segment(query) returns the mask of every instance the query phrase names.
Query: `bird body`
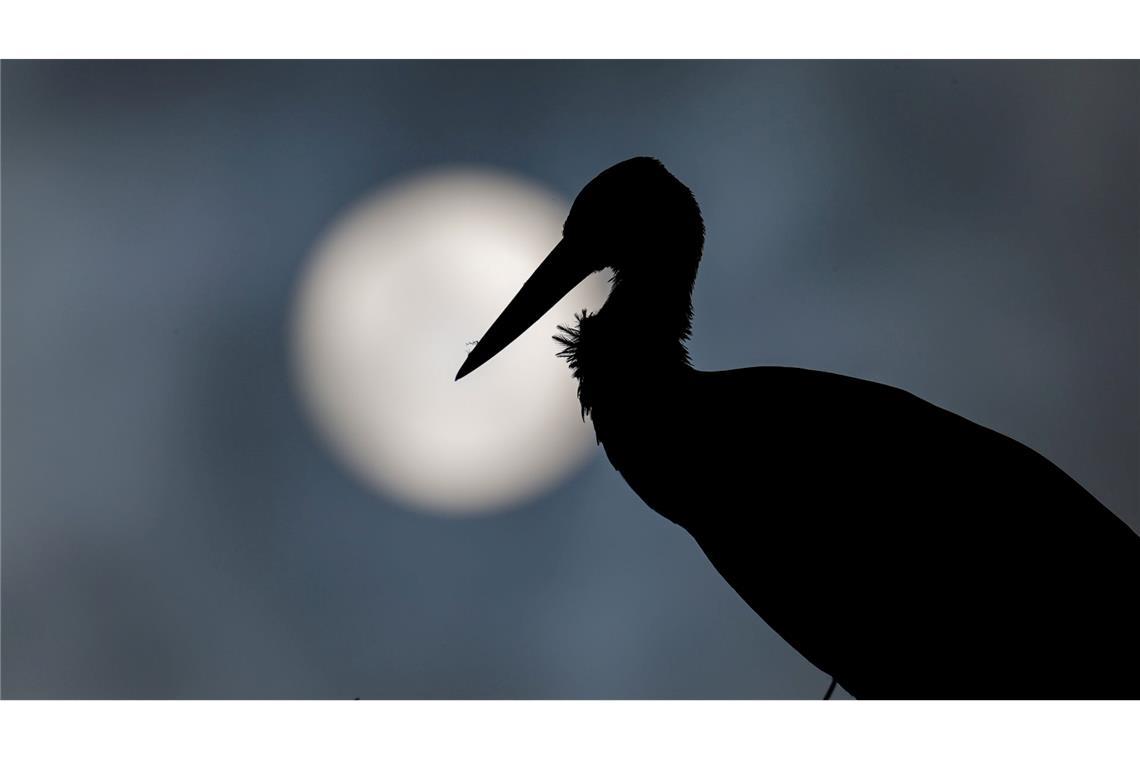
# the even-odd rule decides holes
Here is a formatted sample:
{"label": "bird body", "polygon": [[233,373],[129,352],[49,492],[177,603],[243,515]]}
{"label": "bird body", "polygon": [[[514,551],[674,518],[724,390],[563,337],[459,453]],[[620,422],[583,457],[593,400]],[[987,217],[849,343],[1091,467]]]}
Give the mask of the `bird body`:
{"label": "bird body", "polygon": [[612,426],[599,421],[597,434],[611,462],[649,507],[688,530],[723,577],[779,635],[856,697],[1107,697],[1136,695],[1140,664],[1140,630],[1135,593],[1140,573],[1140,539],[1078,484],[1033,451],[1008,438],[888,386],[810,370],[768,367],[722,372],[682,371],[674,384],[658,384],[672,409],[665,424],[646,424],[650,413],[633,422],[646,435],[631,434],[620,411]]}
{"label": "bird body", "polygon": [[1028,447],[894,387],[835,374],[791,367],[761,367],[715,372],[692,369],[684,346],[691,320],[691,291],[704,240],[698,207],[687,189],[652,158],[616,164],[585,187],[572,208],[561,243],[473,350],[459,376],[490,358],[559,297],[587,272],[609,265],[615,271],[610,298],[596,314],[584,314],[558,338],[579,385],[580,400],[611,463],[648,506],[688,531],[727,582],[789,644],[857,698],[1030,698],[1135,697],[1140,695],[1140,537],[1065,473]]}

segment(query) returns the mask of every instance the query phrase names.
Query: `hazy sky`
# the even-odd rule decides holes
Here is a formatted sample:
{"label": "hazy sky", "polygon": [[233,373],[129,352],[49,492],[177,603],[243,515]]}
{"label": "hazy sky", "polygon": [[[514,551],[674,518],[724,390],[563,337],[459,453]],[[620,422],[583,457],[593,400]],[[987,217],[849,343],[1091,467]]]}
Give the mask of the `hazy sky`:
{"label": "hazy sky", "polygon": [[328,223],[364,193],[424,169],[461,163],[511,170],[571,197],[601,169],[632,155],[655,155],[694,190],[709,234],[696,290],[692,357],[700,369],[779,363],[836,371],[894,384],[1028,444],[1058,464],[1135,529],[1140,529],[1140,397],[1138,92],[1136,63],[742,63],[632,62],[6,63],[2,66],[3,328],[2,685],[4,697],[820,697],[829,681],[769,630],[723,582],[687,535],[645,507],[601,456],[523,509],[472,520],[450,520],[411,512],[360,484],[330,455],[301,410],[290,371],[288,324],[299,272]]}

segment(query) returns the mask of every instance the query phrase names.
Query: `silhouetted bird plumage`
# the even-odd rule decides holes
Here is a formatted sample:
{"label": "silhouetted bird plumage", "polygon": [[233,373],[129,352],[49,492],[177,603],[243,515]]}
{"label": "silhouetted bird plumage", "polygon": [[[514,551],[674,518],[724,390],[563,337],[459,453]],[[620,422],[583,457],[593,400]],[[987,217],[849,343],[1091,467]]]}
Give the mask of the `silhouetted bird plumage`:
{"label": "silhouetted bird plumage", "polygon": [[787,367],[762,367],[716,372],[694,370],[684,347],[692,323],[691,295],[705,235],[698,205],[689,190],[653,158],[634,158],[605,170],[580,192],[566,221],[562,240],[470,353],[457,378],[475,369],[512,341],[586,275],[609,266],[614,273],[611,295],[597,314],[584,313],[558,339],[579,383],[579,398],[610,461],[648,506],[687,530],[730,585],[787,642],[858,698],[1104,698],[1140,696],[1140,537],[1064,472],[1024,445],[893,387],[830,373]]}

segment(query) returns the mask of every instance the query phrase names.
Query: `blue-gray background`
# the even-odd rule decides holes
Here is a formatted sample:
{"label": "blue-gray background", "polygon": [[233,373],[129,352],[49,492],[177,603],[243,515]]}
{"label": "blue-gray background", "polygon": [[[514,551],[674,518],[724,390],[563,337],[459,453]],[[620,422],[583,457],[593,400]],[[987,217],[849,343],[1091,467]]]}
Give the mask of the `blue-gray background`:
{"label": "blue-gray background", "polygon": [[707,63],[615,62],[5,63],[2,69],[3,335],[2,692],[5,697],[819,697],[829,681],[780,640],[724,584],[686,535],[642,506],[602,457],[529,507],[489,518],[450,520],[411,513],[363,488],[329,457],[301,413],[290,376],[286,324],[299,270],[314,240],[341,209],[378,184],[442,163],[485,164],[523,173],[571,196],[599,170],[630,155],[655,154],[696,192],[710,232],[696,292],[692,356],[702,369],[773,363],[838,371],[898,385],[1031,445],[1057,463],[1136,529],[1140,526],[1138,490],[1138,125],[1136,63]]}

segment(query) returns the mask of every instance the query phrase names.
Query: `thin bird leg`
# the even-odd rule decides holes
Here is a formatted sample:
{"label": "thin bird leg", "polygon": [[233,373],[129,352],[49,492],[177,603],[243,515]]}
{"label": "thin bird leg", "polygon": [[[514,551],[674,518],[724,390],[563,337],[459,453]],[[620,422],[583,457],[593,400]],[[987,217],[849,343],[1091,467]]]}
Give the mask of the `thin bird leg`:
{"label": "thin bird leg", "polygon": [[832,676],[830,684],[824,696],[823,695],[823,700],[829,700],[832,696],[837,684],[836,679]]}

